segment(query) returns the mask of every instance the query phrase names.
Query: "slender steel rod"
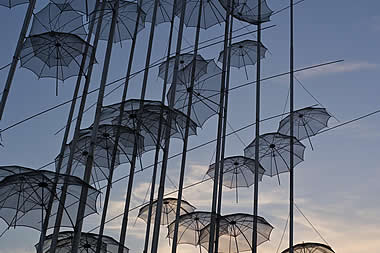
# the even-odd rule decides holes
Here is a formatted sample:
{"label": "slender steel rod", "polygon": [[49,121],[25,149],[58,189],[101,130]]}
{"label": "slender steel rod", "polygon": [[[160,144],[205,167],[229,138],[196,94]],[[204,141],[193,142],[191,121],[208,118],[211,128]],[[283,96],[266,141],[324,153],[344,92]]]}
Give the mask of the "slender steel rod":
{"label": "slender steel rod", "polygon": [[290,162],[289,166],[290,174],[290,199],[289,206],[290,204],[289,210],[290,214],[289,225],[289,245],[290,253],[294,252],[293,244],[294,230],[294,138],[293,140],[294,132],[294,74],[294,19],[293,21],[294,15],[294,7],[293,0],[290,0],[290,77],[290,99],[289,103],[290,107],[290,136],[293,138],[290,138]]}
{"label": "slender steel rod", "polygon": [[200,31],[201,20],[202,16],[203,0],[199,0],[199,5],[197,25],[195,38],[193,59],[192,60],[191,77],[188,95],[186,120],[185,133],[183,141],[183,147],[179,180],[175,218],[175,222],[173,238],[172,249],[172,253],[176,253],[177,251],[178,236],[179,226],[179,217],[181,213],[181,208],[183,188],[185,172],[186,165],[187,151],[189,134],[189,130],[191,121],[191,114],[192,112],[194,87],[197,64],[197,59]]}
{"label": "slender steel rod", "polygon": [[2,97],[0,105],[0,119],[1,121],[5,108],[5,107],[7,100],[9,94],[16,69],[17,65],[23,45],[26,34],[28,30],[32,15],[33,15],[33,11],[35,7],[36,0],[30,0],[21,31],[18,40],[17,44],[13,58],[10,69],[9,70],[8,75],[5,86],[3,90]]}
{"label": "slender steel rod", "polygon": [[178,33],[176,49],[175,60],[173,72],[173,77],[171,87],[173,92],[169,99],[168,104],[170,111],[168,115],[167,120],[168,127],[165,128],[165,133],[164,138],[165,140],[163,156],[163,162],[161,167],[160,182],[158,192],[157,204],[156,209],[154,224],[151,252],[156,253],[158,249],[160,226],[164,193],[165,185],[166,173],[167,169],[169,152],[170,144],[171,128],[173,117],[172,112],[171,112],[174,106],[177,81],[177,77],[179,65],[179,60],[181,52],[183,34],[184,26],[184,22],[186,10],[186,0],[183,0],[181,8],[179,29]]}
{"label": "slender steel rod", "polygon": [[261,84],[260,82],[261,76],[261,18],[262,2],[259,0],[258,3],[258,21],[257,30],[258,28],[257,37],[257,47],[256,52],[257,50],[256,69],[256,113],[255,136],[255,163],[254,186],[254,196],[253,211],[254,219],[253,223],[252,244],[252,253],[257,253],[257,224],[259,193],[259,151],[260,145],[259,141],[260,131],[260,96],[261,96],[260,92]]}

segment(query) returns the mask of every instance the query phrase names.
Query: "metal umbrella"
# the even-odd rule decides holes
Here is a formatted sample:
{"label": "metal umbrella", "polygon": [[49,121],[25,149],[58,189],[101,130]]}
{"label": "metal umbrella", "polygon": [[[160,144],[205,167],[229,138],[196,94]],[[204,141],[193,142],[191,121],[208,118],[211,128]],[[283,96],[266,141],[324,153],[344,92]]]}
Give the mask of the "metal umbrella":
{"label": "metal umbrella", "polygon": [[[324,244],[312,242],[306,242],[298,244],[297,244],[293,246],[294,252],[295,253],[335,253],[333,249],[329,246]],[[290,251],[290,249],[289,248],[283,251],[281,252],[283,253],[289,253]]]}
{"label": "metal umbrella", "polygon": [[265,175],[271,176],[279,175],[280,173],[289,172],[290,148],[290,141],[293,137],[294,147],[294,167],[298,164],[303,161],[305,146],[299,141],[294,137],[289,136],[281,134],[276,132],[277,133],[269,133],[259,136],[258,140],[254,139],[244,150],[245,157],[255,158],[255,144],[257,140],[259,143],[259,161],[262,166],[265,170]]}
{"label": "metal umbrella", "polygon": [[[113,42],[116,43],[126,40],[132,39],[136,24],[138,25],[137,28],[140,32],[145,26],[145,14],[137,4],[133,2],[121,0],[119,2],[118,14],[117,18],[116,23],[115,33],[113,37]],[[117,0],[108,0],[105,5],[102,20],[100,36],[100,40],[108,40],[112,21],[112,17],[114,12],[115,5]],[[96,24],[98,21],[95,14],[101,11],[100,6],[93,14],[91,18]],[[139,17],[138,24],[137,21],[137,17]]]}
{"label": "metal umbrella", "polygon": [[[100,238],[98,234],[90,233],[81,233],[81,236],[78,251],[85,253],[91,253],[95,252],[96,246],[99,239],[101,242],[101,249],[100,253],[114,253],[118,252],[119,243],[113,238],[109,236],[104,235]],[[75,233],[71,231],[66,231],[58,233],[58,242],[56,248],[56,253],[71,253],[71,242]],[[48,253],[50,250],[52,238],[52,235],[48,235],[44,241],[42,253]],[[122,253],[128,253],[129,249],[122,245],[123,249]],[[37,250],[39,247],[39,242],[34,246]]]}
{"label": "metal umbrella", "polygon": [[11,0],[13,1],[5,0],[0,0],[0,6],[9,7],[7,8],[12,8],[18,5],[29,3],[29,0]]}
{"label": "metal umbrella", "polygon": [[[53,195],[54,201],[48,227],[51,228],[54,226],[55,214],[58,208],[61,204],[59,200],[61,191],[60,190],[63,185],[67,185],[68,189],[64,206],[64,214],[62,226],[66,226],[73,227],[80,198],[79,198],[82,187],[89,187],[88,197],[89,201],[86,204],[86,216],[97,212],[96,207],[97,198],[100,192],[92,187],[87,185],[80,179],[76,177],[55,173],[50,171],[38,170],[34,170],[31,172],[27,172],[8,176],[0,182],[0,211],[1,216],[9,226],[25,226],[39,230],[41,230],[42,225],[47,208],[49,200]],[[57,189],[54,188],[54,180],[57,180]]]}
{"label": "metal umbrella", "polygon": [[[310,144],[313,149],[312,143],[311,145],[310,137],[315,135],[322,129],[327,127],[328,122],[331,116],[325,108],[306,107],[293,112],[294,136],[299,140],[309,139]],[[279,126],[278,132],[285,135],[290,135],[290,120],[291,122],[290,115],[280,121]]]}
{"label": "metal umbrella", "polygon": [[62,11],[66,11],[71,9],[76,11],[78,12],[85,13],[87,16],[95,10],[96,2],[96,0],[49,0],[58,6]]}
{"label": "metal umbrella", "polygon": [[[236,188],[236,202],[238,202],[238,187],[249,187],[254,184],[255,160],[247,157],[241,156],[233,156],[224,158],[223,162],[223,166],[221,166],[223,169],[223,185],[231,189]],[[207,174],[210,178],[214,178],[215,168],[215,163],[210,165]],[[265,169],[260,166],[259,175],[259,179],[261,182]]]}
{"label": "metal umbrella", "polygon": [[[230,57],[230,66],[238,68],[244,67],[247,79],[248,79],[248,75],[247,71],[246,66],[251,65],[255,65],[257,61],[257,55],[258,42],[253,40],[245,40],[233,44],[229,47],[231,56]],[[260,59],[264,58],[267,51],[267,48],[260,42]],[[219,54],[218,62],[223,62],[224,51]]]}
{"label": "metal umbrella", "polygon": [[[58,79],[63,81],[66,79],[73,76],[77,76],[80,74],[84,74],[90,63],[89,59],[93,48],[84,41],[84,40],[77,36],[72,34],[55,32],[49,32],[41,34],[34,35],[27,38],[21,52],[21,66],[30,70],[36,74],[39,78],[48,77],[56,78],[56,92],[58,92]],[[83,69],[81,67],[81,63],[86,47],[88,47],[86,58],[86,62]]]}
{"label": "metal umbrella", "polygon": [[[175,219],[176,213],[177,199],[175,198],[164,198],[163,201],[162,213],[160,225],[168,225],[174,221]],[[181,210],[180,214],[184,214],[193,212],[196,208],[193,206],[188,202],[182,199],[181,204]],[[146,205],[139,209],[139,212],[138,217],[145,221],[148,219],[147,215],[149,207],[149,204]],[[152,212],[151,216],[152,216],[151,222],[154,223],[154,218],[156,209],[157,201],[152,202]]]}
{"label": "metal umbrella", "polygon": [[[180,71],[178,78],[178,84],[176,88],[175,101],[174,108],[186,114],[190,93],[193,95],[192,102],[192,111],[190,118],[196,123],[198,127],[202,127],[203,125],[209,118],[218,113],[220,94],[220,86],[222,70],[217,66],[215,62],[212,60],[207,62],[206,73],[200,76],[194,81],[194,85],[192,89],[190,87],[188,67]],[[167,98],[168,97],[172,96],[173,91],[172,86],[168,92]],[[202,71],[198,71],[199,74],[202,74]]]}
{"label": "metal umbrella", "polygon": [[[156,25],[167,22],[170,22],[172,18],[173,9],[175,0],[158,0],[158,7],[156,15],[156,22],[155,20]],[[146,14],[146,22],[150,22],[151,24],[152,20],[155,0],[139,0],[138,3],[141,8]]]}
{"label": "metal umbrella", "polygon": [[0,181],[4,179],[6,177],[12,175],[29,172],[35,171],[33,169],[20,166],[14,165],[10,165],[8,166],[0,166]]}
{"label": "metal umbrella", "polygon": [[[257,233],[257,241],[257,246],[269,240],[272,229],[273,231],[273,226],[266,221],[263,217],[257,216],[257,232],[255,231],[253,227],[254,221],[254,216],[250,214],[238,213],[234,214],[226,215],[220,217],[219,226],[219,243],[218,252],[222,252],[235,253],[252,250],[252,234]],[[210,224],[201,230],[200,239],[200,244],[206,248],[208,246],[209,234],[209,230]]]}

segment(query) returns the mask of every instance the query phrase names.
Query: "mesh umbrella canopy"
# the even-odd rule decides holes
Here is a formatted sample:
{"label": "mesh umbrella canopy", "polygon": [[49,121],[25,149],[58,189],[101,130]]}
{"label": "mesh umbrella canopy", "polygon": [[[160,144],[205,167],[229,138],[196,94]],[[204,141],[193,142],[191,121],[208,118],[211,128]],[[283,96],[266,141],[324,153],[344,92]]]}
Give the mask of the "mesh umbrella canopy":
{"label": "mesh umbrella canopy", "polygon": [[[163,79],[164,81],[166,71],[167,63],[168,65],[168,83],[172,83],[173,79],[175,60],[175,56],[172,57],[168,59],[170,60],[165,61],[159,65],[159,77]],[[184,70],[187,66],[192,65],[194,58],[193,54],[182,54],[179,56],[179,60],[178,71]],[[197,67],[197,78],[199,78],[202,74],[200,73],[206,73],[208,69],[204,69],[204,72],[202,72],[202,68]],[[203,57],[199,55],[197,55],[195,60],[200,61],[204,61]],[[177,78],[179,78],[178,74],[177,73]]]}
{"label": "mesh umbrella canopy", "polygon": [[[116,27],[113,42],[116,43],[120,42],[124,40],[132,39],[136,24],[136,19],[140,10],[140,17],[138,21],[138,31],[141,31],[145,26],[145,14],[136,3],[128,1],[121,0],[119,3],[118,16],[116,22]],[[113,13],[115,8],[116,0],[107,0],[104,9],[104,13],[102,17],[101,31],[100,34],[99,39],[104,40],[108,40],[109,35],[111,26]],[[101,5],[96,11],[92,14],[91,19],[93,19],[95,24],[100,20],[96,17],[97,12],[101,11]]]}
{"label": "mesh umbrella canopy", "polygon": [[[50,171],[38,170],[39,171],[28,172],[19,174],[11,175],[3,179],[0,183],[0,215],[9,226],[25,226],[40,230],[42,225],[41,221],[43,220],[46,213],[50,197],[53,196],[54,200],[48,226],[50,228],[54,227],[55,215],[60,204],[59,199],[63,185],[67,185],[66,201],[64,205],[64,213],[62,226],[74,226],[76,218],[80,195],[82,187],[89,187],[88,200],[86,203],[85,217],[96,212],[96,204],[97,198],[100,192],[88,185],[80,179],[76,177],[55,173]],[[54,181],[57,181],[57,187],[54,188]]]}
{"label": "mesh umbrella canopy", "polygon": [[[253,230],[254,220],[254,216],[249,214],[239,213],[220,217],[219,226],[219,243],[218,252],[225,252],[230,253],[248,251],[252,250],[252,235],[255,231]],[[273,231],[273,226],[266,221],[263,217],[257,216],[257,246],[269,240],[272,229]],[[200,244],[206,248],[208,248],[208,244],[209,236],[210,224],[201,230],[200,239]]]}
{"label": "mesh umbrella canopy", "polygon": [[[261,1],[261,14],[260,16],[261,22],[266,22],[270,20],[270,16],[271,16],[273,12],[269,7],[266,1],[266,0],[232,0],[231,2],[233,1],[233,16],[238,19],[242,21],[248,22],[248,23],[256,25],[259,23],[258,10],[258,5],[259,1]],[[225,9],[227,9],[227,5],[229,0],[220,0],[220,2]]]}
{"label": "mesh umbrella canopy", "polygon": [[[190,244],[195,246],[199,245],[199,237],[201,230],[209,224],[211,220],[211,212],[196,211],[198,212],[193,212],[181,215],[179,218],[178,244]],[[168,227],[168,238],[173,238],[174,234],[175,220]]]}
{"label": "mesh umbrella canopy", "polygon": [[298,164],[303,161],[305,146],[299,141],[295,137],[292,137],[278,133],[266,133],[268,134],[261,135],[251,143],[244,149],[244,153],[246,157],[255,158],[255,142],[259,140],[259,161],[262,166],[265,170],[265,175],[272,176],[279,175],[280,173],[289,172],[290,152],[290,142],[291,138],[293,138],[294,144],[294,167]]}
{"label": "mesh umbrella canopy", "polygon": [[87,32],[84,28],[83,20],[83,16],[75,11],[71,10],[62,11],[56,4],[50,3],[37,13],[34,16],[31,29],[30,31],[30,35],[34,35],[39,34],[50,32],[58,32],[75,34],[83,39],[87,36]]}
{"label": "mesh umbrella canopy", "polygon": [[226,15],[225,12],[226,12],[219,1],[220,0],[189,0],[185,1],[180,1],[177,5],[176,12],[178,16],[180,15],[183,3],[186,2],[186,6],[185,23],[187,27],[198,27],[198,18],[200,5],[202,5],[201,16],[200,28],[207,29],[215,25],[223,22]]}
{"label": "mesh umbrella canopy", "polygon": [[87,14],[91,13],[94,11],[96,3],[96,0],[50,0],[50,1],[58,6],[62,11],[66,11],[71,9],[76,11],[79,12]]}
{"label": "mesh umbrella canopy", "polygon": [[[174,221],[176,217],[177,199],[175,198],[163,198],[162,213],[160,225],[168,225]],[[188,202],[182,199],[181,204],[181,210],[180,215],[185,214],[193,212],[196,208],[193,206]],[[140,208],[139,212],[138,217],[147,222],[148,218],[148,214],[149,204],[148,204]],[[152,206],[151,223],[154,223],[154,219],[156,211],[157,203],[157,201],[153,201],[155,202],[152,202]]]}
{"label": "mesh umbrella canopy", "polygon": [[[307,107],[293,112],[294,131],[294,135],[298,140],[302,140],[308,138],[317,134],[321,130],[326,127],[331,116],[325,108],[319,108]],[[278,132],[286,135],[290,135],[290,115],[280,121]]]}
{"label": "mesh umbrella canopy", "polygon": [[18,5],[29,3],[29,0],[0,0],[0,6],[2,6],[6,7],[11,8]]}
{"label": "mesh umbrella canopy", "polygon": [[[294,253],[335,253],[331,247],[327,245],[319,243],[309,242],[305,242],[307,243],[301,243],[293,246],[294,250]],[[287,249],[282,252],[283,253],[289,253],[291,249]]]}
{"label": "mesh umbrella canopy", "polygon": [[[156,17],[156,25],[166,22],[170,22],[172,18],[174,4],[176,0],[158,0],[158,7]],[[146,21],[148,22],[152,22],[152,18],[153,14],[155,0],[139,0],[139,5],[141,8],[146,14]]]}
{"label": "mesh umbrella canopy", "polygon": [[[196,123],[198,127],[202,127],[203,125],[209,118],[218,113],[220,96],[220,87],[222,74],[222,70],[217,66],[213,60],[207,62],[206,74],[199,76],[203,72],[199,72],[192,91],[190,88],[190,82],[191,78],[187,69],[181,70],[178,76],[178,85],[176,87],[175,101],[174,108],[187,114],[187,108],[190,92],[193,92],[192,111],[190,118]],[[171,86],[166,97],[170,98],[173,94],[173,89]]]}
{"label": "mesh umbrella canopy", "polygon": [[[90,233],[81,233],[81,236],[79,244],[78,252],[85,253],[91,253],[95,252],[98,240],[102,240],[100,253],[114,253],[118,252],[118,249],[120,244],[113,238],[109,236],[104,235],[100,238],[98,234]],[[58,233],[58,239],[57,246],[55,252],[60,253],[71,253],[71,246],[72,240],[74,236],[74,232],[70,231],[67,231]],[[52,234],[47,236],[44,242],[43,247],[43,253],[48,253],[50,249],[53,235]],[[129,251],[128,247],[123,246],[122,253],[128,253]],[[39,246],[38,242],[35,246],[37,250]]]}
{"label": "mesh umbrella canopy", "polygon": [[[230,64],[231,66],[239,68],[244,67],[248,65],[255,65],[257,61],[257,46],[258,42],[257,41],[249,40],[245,40],[232,44],[231,47],[231,55]],[[267,48],[262,44],[260,46],[260,59],[266,58],[265,57],[265,53],[267,52]],[[223,63],[223,58],[224,52],[222,51],[219,55],[218,61]]]}
{"label": "mesh umbrella canopy", "polygon": [[4,179],[6,177],[12,175],[29,172],[33,172],[35,170],[28,168],[24,167],[15,165],[12,165],[8,166],[0,166],[0,181]]}

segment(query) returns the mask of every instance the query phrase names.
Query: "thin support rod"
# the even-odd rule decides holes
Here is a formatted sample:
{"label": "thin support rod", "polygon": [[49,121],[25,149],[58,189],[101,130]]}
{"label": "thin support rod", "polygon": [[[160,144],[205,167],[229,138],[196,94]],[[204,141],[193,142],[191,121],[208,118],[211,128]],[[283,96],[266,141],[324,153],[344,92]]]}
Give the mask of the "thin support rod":
{"label": "thin support rod", "polygon": [[16,69],[17,65],[23,45],[26,34],[28,30],[28,29],[35,6],[36,0],[30,0],[21,31],[18,40],[17,44],[11,65],[6,82],[2,95],[2,97],[0,105],[0,119],[1,121],[4,111],[5,107],[9,93]]}

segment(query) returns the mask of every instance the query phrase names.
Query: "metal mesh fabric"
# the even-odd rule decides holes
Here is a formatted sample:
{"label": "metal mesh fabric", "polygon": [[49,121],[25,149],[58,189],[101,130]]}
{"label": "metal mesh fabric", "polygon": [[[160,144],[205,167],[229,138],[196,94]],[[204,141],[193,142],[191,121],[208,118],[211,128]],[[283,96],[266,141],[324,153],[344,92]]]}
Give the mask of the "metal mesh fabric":
{"label": "metal mesh fabric", "polygon": [[[294,129],[294,135],[298,140],[302,140],[308,138],[317,134],[321,130],[326,127],[331,116],[325,108],[318,108],[309,107],[294,111],[293,115]],[[286,135],[290,135],[290,115],[280,121],[278,132]]]}
{"label": "metal mesh fabric", "polygon": [[[224,216],[221,216],[219,224],[219,244],[218,251],[220,252],[235,253],[252,250],[252,235],[255,231],[253,230],[254,216],[249,214],[238,213]],[[273,231],[273,226],[268,223],[263,217],[257,216],[257,246],[269,240],[272,229]],[[209,232],[210,224],[201,231],[200,238],[200,243],[203,247],[208,248]]]}
{"label": "metal mesh fabric", "polygon": [[[141,31],[145,26],[145,20],[146,14],[139,8],[137,4],[133,2],[125,1],[121,0],[119,3],[118,15],[116,23],[116,27],[113,42],[116,43],[133,38],[133,34],[135,29],[137,16],[139,11],[141,12],[140,17],[138,23],[138,31]],[[112,17],[114,12],[114,8],[116,1],[112,0],[113,1],[106,1],[102,20],[100,36],[99,37],[100,40],[108,40],[109,35],[112,21]],[[100,7],[92,14],[91,19],[93,19],[95,24],[98,23],[99,18],[95,18],[100,11],[102,7],[98,6]]]}
{"label": "metal mesh fabric", "polygon": [[[293,138],[294,144],[294,167],[298,164],[303,161],[305,146],[299,141],[294,137],[292,137],[278,133],[268,133],[258,137],[259,145],[259,161],[262,166],[265,170],[264,174],[270,176],[274,176],[289,171],[290,153],[290,139]],[[251,143],[244,149],[244,153],[246,157],[255,158],[255,142],[257,141],[256,139]]]}
{"label": "metal mesh fabric", "polygon": [[75,34],[83,39],[88,35],[84,28],[83,20],[83,16],[75,11],[66,10],[62,11],[56,4],[50,3],[37,13],[34,16],[30,32],[30,35],[34,35],[39,34],[50,32],[58,32]]}
{"label": "metal mesh fabric", "polygon": [[11,165],[9,166],[0,166],[0,181],[4,179],[6,177],[12,175],[29,172],[35,171],[33,169],[20,166],[15,165]]}
{"label": "metal mesh fabric", "polygon": [[18,5],[29,3],[29,0],[0,0],[0,6],[2,6],[6,7],[11,8]]}
{"label": "metal mesh fabric", "polygon": [[[192,111],[190,118],[196,123],[198,127],[202,127],[203,125],[209,118],[218,113],[220,97],[220,87],[222,70],[217,66],[213,60],[212,60],[207,63],[206,73],[198,77],[194,84],[193,90],[190,89],[190,82],[187,67],[180,71],[185,71],[185,73],[179,73],[178,84],[176,87],[175,101],[174,108],[184,113],[187,113],[188,100],[190,92],[193,92]],[[167,96],[169,99],[173,94],[173,88],[170,86]],[[202,71],[197,73],[203,73]]]}
{"label": "metal mesh fabric", "polygon": [[[156,17],[156,25],[167,22],[170,22],[172,18],[174,2],[176,0],[159,0],[157,12]],[[154,4],[155,0],[139,0],[139,4],[141,8],[146,14],[146,22],[152,22],[153,11],[154,9]]]}
{"label": "metal mesh fabric", "polygon": [[[319,243],[309,242],[304,242],[306,243],[301,243],[293,246],[294,248],[294,253],[335,253],[331,247],[327,245]],[[289,253],[291,249],[287,249],[282,252],[283,253]]]}
{"label": "metal mesh fabric", "polygon": [[[177,204],[177,199],[175,198],[163,198],[162,213],[160,225],[168,225],[174,221],[175,220]],[[193,206],[188,202],[182,199],[181,204],[181,210],[180,215],[193,212],[196,208]],[[139,209],[139,212],[138,217],[147,222],[147,218],[149,206],[149,204],[146,205]],[[157,204],[157,200],[152,203],[152,216],[151,223],[154,223],[154,219],[156,211]]]}
{"label": "metal mesh fabric", "polygon": [[[209,224],[211,219],[211,213],[207,212],[197,211],[198,212],[193,212],[181,215],[179,218],[178,242],[178,244],[190,244],[195,246],[199,244],[199,237],[201,230]],[[175,220],[168,227],[168,238],[173,238],[174,234]]]}
{"label": "metal mesh fabric", "polygon": [[[89,253],[95,252],[97,241],[100,239],[98,234],[90,233],[83,233],[82,231],[79,245],[78,252],[84,252]],[[74,232],[70,231],[67,231],[58,233],[58,241],[55,253],[71,253],[71,246],[72,240],[74,236]],[[109,236],[103,235],[101,238],[102,243],[101,244],[101,248],[100,253],[114,253],[118,252],[118,250],[120,243],[113,238]],[[43,246],[43,253],[47,253],[49,252],[52,240],[52,235],[48,235],[45,240]],[[129,251],[128,247],[123,246],[123,253],[128,253]],[[38,242],[35,246],[36,249],[38,249],[39,244]]]}

